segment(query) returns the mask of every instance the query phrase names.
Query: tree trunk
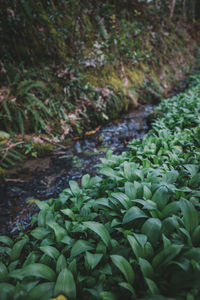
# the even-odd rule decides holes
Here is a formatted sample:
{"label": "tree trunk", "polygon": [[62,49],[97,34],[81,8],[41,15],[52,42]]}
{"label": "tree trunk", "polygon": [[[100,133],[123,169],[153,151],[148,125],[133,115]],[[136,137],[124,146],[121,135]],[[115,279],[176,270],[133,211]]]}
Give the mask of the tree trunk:
{"label": "tree trunk", "polygon": [[170,22],[172,20],[174,13],[176,2],[176,0],[172,0],[172,2],[170,8],[170,17],[169,15]]}

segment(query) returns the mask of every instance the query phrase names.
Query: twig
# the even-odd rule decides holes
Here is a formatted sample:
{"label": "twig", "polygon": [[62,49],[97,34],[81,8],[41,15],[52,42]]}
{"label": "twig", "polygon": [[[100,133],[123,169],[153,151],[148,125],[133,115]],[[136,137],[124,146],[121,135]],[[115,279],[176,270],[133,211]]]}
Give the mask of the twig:
{"label": "twig", "polygon": [[[0,161],[0,163],[4,160],[7,155],[9,150],[14,147],[20,144],[23,144],[25,142],[18,142],[14,144],[12,144],[6,148],[5,151],[5,152],[3,156]],[[0,152],[3,152],[4,150],[2,151]]]}

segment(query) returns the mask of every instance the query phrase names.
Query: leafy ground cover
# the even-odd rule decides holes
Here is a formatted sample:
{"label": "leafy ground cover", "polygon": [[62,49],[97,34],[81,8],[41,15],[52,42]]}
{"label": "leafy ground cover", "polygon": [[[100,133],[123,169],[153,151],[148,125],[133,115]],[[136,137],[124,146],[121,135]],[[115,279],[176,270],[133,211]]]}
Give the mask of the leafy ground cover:
{"label": "leafy ground cover", "polygon": [[22,233],[14,240],[6,236],[0,236],[1,247],[0,282],[1,299],[41,299],[48,300],[63,294],[68,300],[75,299],[132,299],[199,299],[200,293],[199,283],[200,273],[200,224],[199,220],[200,176],[199,166],[200,156],[200,127],[199,123],[200,107],[200,75],[196,74],[193,78],[190,88],[185,92],[162,102],[157,109],[162,116],[152,124],[152,130],[141,140],[134,140],[129,146],[129,152],[118,156],[108,152],[99,167],[99,175],[92,178],[87,174],[83,176],[80,185],[74,181],[69,181],[69,187],[62,192],[57,199],[36,202],[41,211],[32,218],[33,229],[28,233]]}

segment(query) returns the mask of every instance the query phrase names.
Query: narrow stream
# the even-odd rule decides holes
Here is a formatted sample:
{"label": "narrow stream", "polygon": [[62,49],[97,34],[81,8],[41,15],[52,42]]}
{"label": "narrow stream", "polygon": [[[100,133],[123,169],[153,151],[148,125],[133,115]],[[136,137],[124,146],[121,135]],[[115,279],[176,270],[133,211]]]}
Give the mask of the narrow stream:
{"label": "narrow stream", "polygon": [[64,188],[68,187],[69,180],[79,180],[84,174],[88,173],[94,175],[97,170],[95,165],[100,162],[100,158],[105,156],[105,152],[109,149],[118,154],[126,150],[126,145],[134,138],[141,138],[147,132],[148,128],[146,117],[153,111],[153,105],[141,105],[138,109],[122,115],[117,120],[113,121],[102,127],[95,133],[84,137],[83,139],[72,142],[67,149],[56,149],[54,154],[50,157],[29,160],[20,168],[16,168],[10,171],[10,177],[7,182],[0,186],[0,234],[15,234],[21,229],[26,229],[30,223],[31,216],[34,212],[38,212],[35,204],[31,204],[31,199],[35,199],[44,200],[53,197],[55,198]]}

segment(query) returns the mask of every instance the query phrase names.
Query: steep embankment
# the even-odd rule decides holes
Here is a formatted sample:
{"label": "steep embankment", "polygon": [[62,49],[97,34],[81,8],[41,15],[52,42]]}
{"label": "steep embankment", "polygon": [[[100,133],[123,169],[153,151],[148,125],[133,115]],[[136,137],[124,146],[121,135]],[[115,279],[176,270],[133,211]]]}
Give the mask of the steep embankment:
{"label": "steep embankment", "polygon": [[167,5],[154,5],[139,1],[109,1],[105,3],[100,1],[61,1],[57,4],[52,1],[31,2],[21,2],[17,5],[3,1],[2,18],[2,26],[4,34],[1,35],[2,43],[1,51],[2,57],[1,65],[0,114],[0,131],[1,146],[0,163],[4,168],[12,164],[13,160],[20,160],[24,158],[14,149],[21,149],[26,155],[39,156],[43,150],[52,151],[54,146],[47,146],[43,148],[38,145],[46,141],[55,144],[61,141],[65,143],[73,136],[79,136],[112,118],[116,118],[120,112],[125,111],[131,106],[136,107],[141,103],[152,101],[157,102],[163,97],[168,96],[173,86],[182,79],[198,63],[199,51],[197,23],[182,12],[182,7],[177,3],[172,12]]}

